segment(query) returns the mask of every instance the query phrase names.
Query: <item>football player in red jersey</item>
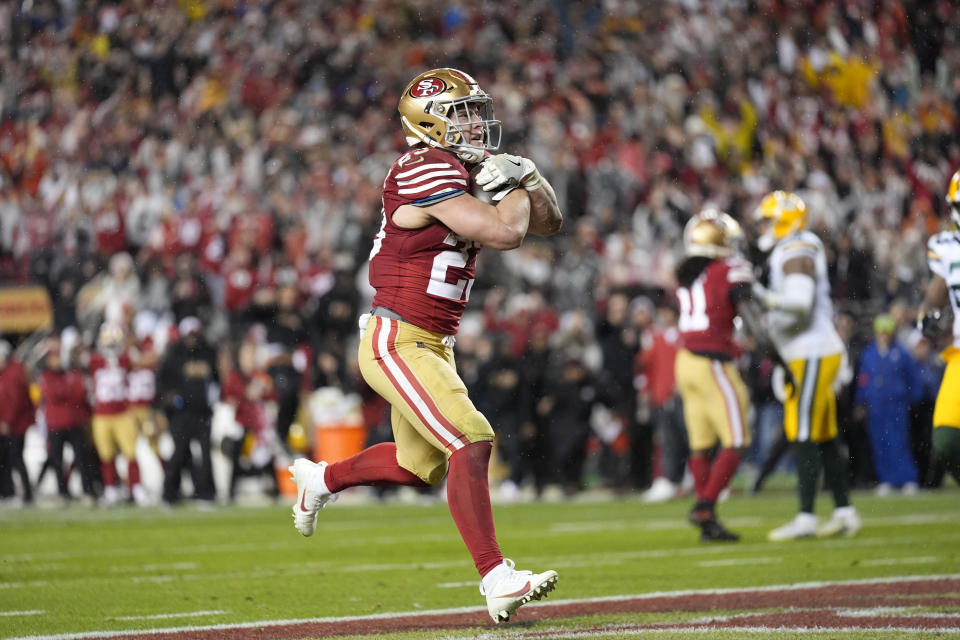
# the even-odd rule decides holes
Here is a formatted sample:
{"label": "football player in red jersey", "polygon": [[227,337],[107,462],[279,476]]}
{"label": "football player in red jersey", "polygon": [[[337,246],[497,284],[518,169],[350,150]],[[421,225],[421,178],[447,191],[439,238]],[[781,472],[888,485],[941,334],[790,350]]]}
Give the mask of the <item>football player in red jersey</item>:
{"label": "football player in red jersey", "polygon": [[[701,529],[701,541],[736,541],[740,536],[728,530],[717,520],[715,507],[719,494],[728,486],[751,439],[746,418],[749,402],[748,391],[733,362],[738,352],[734,339],[734,318],[741,316],[760,344],[770,345],[760,325],[761,308],[752,300],[753,266],[738,254],[737,247],[743,237],[739,224],[728,214],[709,208],[689,220],[684,231],[684,258],[677,270],[680,332],[683,346],[676,357],[676,378],[682,399],[691,452],[689,461],[697,501],[689,515],[690,521]],[[711,460],[710,455],[719,442],[720,448]]]}
{"label": "football player in red jersey", "polygon": [[[482,246],[505,251],[519,246],[526,234],[549,235],[559,230],[562,219],[553,190],[529,159],[507,154],[489,155],[499,145],[500,123],[493,119],[492,100],[470,75],[447,67],[419,74],[404,90],[399,105],[402,126],[412,150],[401,156],[388,171],[383,190],[383,221],[370,255],[369,279],[376,292],[371,313],[361,318],[360,370],[370,386],[391,403],[395,442],[376,445],[347,460],[329,465],[298,459],[291,468],[299,495],[293,510],[296,527],[305,537],[314,533],[317,511],[345,488],[361,485],[436,485],[447,477],[447,498],[451,514],[482,578],[481,589],[494,622],[505,621],[524,603],[538,599],[556,585],[557,572],[514,571],[512,561],[504,560],[495,535],[487,478],[494,431],[473,405],[455,367],[452,345],[473,284],[476,257]],[[471,195],[475,185],[495,194],[492,205]]]}
{"label": "football player in red jersey", "polygon": [[141,483],[136,451],[138,435],[137,425],[128,411],[128,377],[131,367],[131,360],[127,351],[125,334],[122,324],[107,321],[101,327],[98,338],[98,351],[91,354],[89,368],[93,384],[93,405],[92,434],[94,445],[100,459],[104,486],[103,502],[107,507],[117,504],[120,498],[115,460],[118,448],[128,461],[127,479],[131,494],[137,504],[144,505],[150,501]]}

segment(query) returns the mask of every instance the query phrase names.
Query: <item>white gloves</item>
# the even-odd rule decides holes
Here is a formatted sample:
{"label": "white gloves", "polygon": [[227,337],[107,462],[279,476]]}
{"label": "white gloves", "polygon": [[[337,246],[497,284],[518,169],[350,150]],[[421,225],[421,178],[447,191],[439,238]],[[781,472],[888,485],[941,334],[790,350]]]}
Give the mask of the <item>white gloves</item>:
{"label": "white gloves", "polygon": [[532,161],[524,157],[507,154],[498,154],[486,158],[481,164],[481,168],[474,181],[486,191],[499,191],[506,188],[521,187],[529,191],[540,187],[542,180],[541,175]]}

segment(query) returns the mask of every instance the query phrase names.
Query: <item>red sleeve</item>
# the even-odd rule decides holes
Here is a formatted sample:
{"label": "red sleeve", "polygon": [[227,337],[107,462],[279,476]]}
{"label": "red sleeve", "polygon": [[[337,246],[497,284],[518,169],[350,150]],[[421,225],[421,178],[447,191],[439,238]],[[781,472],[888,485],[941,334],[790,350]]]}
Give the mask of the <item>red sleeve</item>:
{"label": "red sleeve", "polygon": [[232,371],[227,378],[222,389],[221,395],[223,400],[228,401],[242,401],[245,397],[245,386],[242,379],[237,373]]}
{"label": "red sleeve", "polygon": [[51,371],[44,371],[41,376],[39,383],[42,398],[44,402],[57,403],[62,402],[66,395],[62,385],[58,384],[57,376]]}
{"label": "red sleeve", "polygon": [[399,205],[412,204],[416,206],[428,206],[470,191],[471,179],[468,171],[456,156],[448,152],[432,149],[416,149],[407,153],[396,161],[389,173],[385,182],[383,195],[385,208],[390,215]]}

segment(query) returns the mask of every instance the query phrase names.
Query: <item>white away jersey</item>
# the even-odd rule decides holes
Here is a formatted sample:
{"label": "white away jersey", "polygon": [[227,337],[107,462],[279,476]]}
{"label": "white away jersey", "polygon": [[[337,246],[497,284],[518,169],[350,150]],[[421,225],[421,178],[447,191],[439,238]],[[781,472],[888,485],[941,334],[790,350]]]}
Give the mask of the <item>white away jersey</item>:
{"label": "white away jersey", "polygon": [[951,231],[943,231],[929,238],[927,255],[929,268],[935,274],[943,278],[946,283],[953,314],[953,346],[960,347],[960,233]]}
{"label": "white away jersey", "polygon": [[[789,260],[799,257],[807,257],[813,260],[815,267],[814,277],[815,283],[814,303],[809,323],[798,328],[786,329],[781,328],[787,323],[772,323],[771,336],[784,359],[788,361],[822,357],[844,352],[845,348],[833,322],[834,311],[831,299],[825,252],[820,239],[812,232],[804,230],[789,235],[778,242],[770,255],[770,290],[783,291],[785,276],[782,268]],[[785,313],[773,310],[772,314]]]}

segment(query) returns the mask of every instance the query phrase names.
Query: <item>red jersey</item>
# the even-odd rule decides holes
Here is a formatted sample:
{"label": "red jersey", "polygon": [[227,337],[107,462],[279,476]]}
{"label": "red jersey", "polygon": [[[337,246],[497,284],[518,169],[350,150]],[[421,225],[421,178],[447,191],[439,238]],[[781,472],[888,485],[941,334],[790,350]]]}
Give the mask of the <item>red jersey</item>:
{"label": "red jersey", "polygon": [[646,331],[642,338],[642,349],[638,352],[635,360],[637,377],[636,386],[647,395],[653,407],[661,407],[676,394],[675,369],[676,356],[680,345],[680,336],[675,326],[665,328],[656,328]]}
{"label": "red jersey", "polygon": [[156,396],[156,360],[152,338],[148,336],[140,342],[139,348],[140,356],[136,360],[136,365],[132,364],[127,376],[127,399],[130,406],[143,407],[148,407],[152,405]]}
{"label": "red jersey", "polygon": [[0,422],[6,422],[10,430],[10,435],[23,436],[35,420],[35,408],[31,400],[29,392],[29,384],[26,370],[20,361],[11,357],[4,368],[0,372]]}
{"label": "red jersey", "polygon": [[251,267],[227,267],[225,274],[225,295],[224,304],[228,311],[235,312],[241,311],[249,305],[253,298],[258,282],[257,271]]}
{"label": "red jersey", "polygon": [[48,430],[55,431],[83,426],[90,417],[90,409],[88,401],[88,391],[84,374],[77,370],[45,370],[40,377],[39,383]]}
{"label": "red jersey", "polygon": [[726,259],[717,259],[709,263],[690,286],[677,288],[677,296],[679,307],[679,327],[684,347],[691,351],[705,353],[720,354],[733,358],[737,356],[738,349],[733,340],[734,328],[733,320],[738,315],[736,304],[731,295],[735,287],[742,284],[750,285],[754,279],[752,266],[742,258],[734,256]]}
{"label": "red jersey", "polygon": [[93,383],[93,397],[94,401],[93,414],[98,415],[114,415],[122,413],[127,410],[127,378],[131,365],[129,357],[125,352],[117,357],[109,356],[99,353],[91,354],[89,369]]}
{"label": "red jersey", "polygon": [[416,229],[404,229],[393,223],[392,215],[401,205],[428,206],[471,191],[471,178],[465,165],[453,153],[431,148],[419,148],[404,154],[392,166],[384,182],[383,199],[383,223],[375,238],[370,256],[369,283],[377,290],[372,305],[389,308],[416,326],[441,334],[452,335],[457,332],[475,276],[475,261],[480,248],[479,243],[462,239],[438,222]]}
{"label": "red jersey", "polygon": [[[267,428],[270,424],[265,404],[268,400],[274,400],[276,395],[272,388],[272,381],[265,373],[259,372],[255,373],[253,377],[246,377],[238,371],[231,371],[228,376],[221,391],[222,400],[234,403],[236,407],[235,419],[245,430],[259,432]],[[262,394],[259,399],[255,400],[248,397],[247,390],[256,377],[262,388]]]}

